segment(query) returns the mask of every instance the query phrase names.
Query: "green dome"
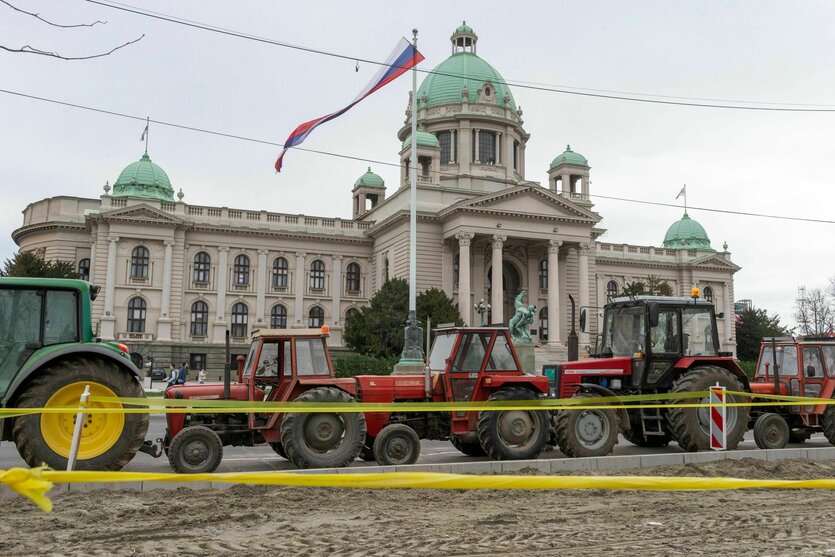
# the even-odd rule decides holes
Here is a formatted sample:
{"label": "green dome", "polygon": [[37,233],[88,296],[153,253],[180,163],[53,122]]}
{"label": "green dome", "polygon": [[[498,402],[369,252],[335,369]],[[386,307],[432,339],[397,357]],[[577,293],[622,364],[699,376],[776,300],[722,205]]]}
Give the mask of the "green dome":
{"label": "green dome", "polygon": [[466,21],[463,21],[461,26],[460,26],[455,30],[455,34],[467,33],[474,34],[474,33],[473,29],[466,24]]}
{"label": "green dome", "polygon": [[670,226],[664,238],[663,247],[670,249],[711,249],[710,241],[704,228],[697,222],[689,217],[686,212],[681,219]]}
{"label": "green dome", "polygon": [[163,169],[152,162],[146,152],[140,160],[129,165],[123,170],[114,184],[112,196],[117,197],[135,197],[174,202],[174,191],[167,175]]}
{"label": "green dome", "polygon": [[586,158],[578,153],[572,151],[569,144],[567,145],[566,150],[551,161],[550,167],[553,168],[565,164],[579,166],[588,166],[588,162]]}
{"label": "green dome", "polygon": [[370,167],[368,167],[368,171],[355,181],[354,188],[355,189],[361,186],[372,187],[377,187],[384,188],[384,180],[378,175],[372,172]]}
{"label": "green dome", "polygon": [[[488,63],[472,52],[457,52],[439,65],[424,79],[418,90],[417,97],[420,103],[426,95],[425,106],[429,107],[447,104],[461,104],[463,91],[467,87],[469,102],[476,102],[478,90],[483,87],[485,81],[490,81],[495,90],[494,97],[497,105],[506,106],[512,109],[516,108],[513,96],[503,77]],[[508,95],[508,103],[503,99]]]}
{"label": "green dome", "polygon": [[[424,130],[422,126],[418,126],[417,137],[417,145],[432,148],[439,147],[439,142],[436,136],[433,134]],[[405,138],[402,144],[402,149],[409,148],[411,145],[411,134]]]}

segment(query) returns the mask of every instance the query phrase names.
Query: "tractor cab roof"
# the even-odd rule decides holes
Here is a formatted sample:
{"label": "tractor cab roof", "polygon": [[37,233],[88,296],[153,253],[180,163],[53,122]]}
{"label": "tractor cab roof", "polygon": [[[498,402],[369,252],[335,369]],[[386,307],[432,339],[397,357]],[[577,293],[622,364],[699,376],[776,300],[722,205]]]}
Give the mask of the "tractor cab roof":
{"label": "tractor cab roof", "polygon": [[287,329],[257,329],[253,331],[252,336],[253,340],[264,337],[271,337],[269,338],[280,337],[286,338],[293,337],[309,337],[314,336],[321,337],[325,337],[329,336],[329,329],[325,326],[321,328]]}
{"label": "tractor cab roof", "polygon": [[660,305],[691,306],[713,306],[712,303],[702,298],[692,298],[680,296],[664,296],[640,295],[638,296],[618,297],[613,299],[608,305],[612,306],[617,305],[644,305],[649,302],[655,302]]}
{"label": "tractor cab roof", "polygon": [[795,337],[790,336],[780,337],[765,337],[762,342],[765,346],[769,346],[773,342],[781,346],[788,345],[808,345],[810,344],[819,345],[823,344],[828,345],[835,345],[835,337],[824,335],[806,335]]}
{"label": "tractor cab roof", "polygon": [[497,330],[507,330],[508,328],[506,324],[501,323],[499,324],[491,324],[480,326],[465,326],[445,325],[443,324],[433,329],[434,332],[439,333],[464,332],[477,332],[481,331],[490,332]]}

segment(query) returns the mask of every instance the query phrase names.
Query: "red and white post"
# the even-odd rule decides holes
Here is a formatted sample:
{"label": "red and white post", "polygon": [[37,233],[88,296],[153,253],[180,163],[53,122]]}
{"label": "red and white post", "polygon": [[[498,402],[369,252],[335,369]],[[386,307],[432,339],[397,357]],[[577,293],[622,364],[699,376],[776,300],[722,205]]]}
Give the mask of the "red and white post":
{"label": "red and white post", "polygon": [[715,450],[726,450],[727,444],[726,419],[726,406],[724,406],[726,399],[726,388],[717,384],[714,386],[710,387],[709,407],[710,421],[710,449]]}

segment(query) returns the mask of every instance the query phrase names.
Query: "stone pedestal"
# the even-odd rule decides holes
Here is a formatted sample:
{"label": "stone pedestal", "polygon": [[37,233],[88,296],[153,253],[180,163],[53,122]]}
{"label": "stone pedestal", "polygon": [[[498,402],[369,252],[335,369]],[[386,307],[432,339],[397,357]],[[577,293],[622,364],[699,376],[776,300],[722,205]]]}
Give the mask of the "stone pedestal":
{"label": "stone pedestal", "polygon": [[536,368],[534,348],[533,344],[525,343],[513,344],[522,367],[523,371],[527,373],[539,375],[542,372]]}
{"label": "stone pedestal", "polygon": [[424,362],[421,360],[417,360],[401,359],[394,367],[392,375],[418,375],[424,373]]}

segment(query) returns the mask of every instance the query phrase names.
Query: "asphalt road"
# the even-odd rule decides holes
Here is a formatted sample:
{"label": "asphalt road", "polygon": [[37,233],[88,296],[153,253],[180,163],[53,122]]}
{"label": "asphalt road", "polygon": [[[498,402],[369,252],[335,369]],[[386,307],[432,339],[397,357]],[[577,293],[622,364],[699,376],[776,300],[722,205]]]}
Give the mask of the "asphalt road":
{"label": "asphalt road", "polygon": [[[291,463],[280,457],[267,445],[257,447],[225,447],[223,460],[217,472],[245,472],[296,469]],[[451,463],[488,460],[487,457],[474,458],[465,456],[456,450],[448,441],[422,441],[418,464]],[[167,457],[155,458],[140,452],[125,469],[131,471],[154,472],[171,472]],[[683,451],[674,443],[665,448],[643,448],[633,445],[621,437],[614,450],[614,455],[632,455],[674,453]],[[18,454],[14,444],[10,442],[3,442],[0,446],[0,470],[15,467],[26,466]],[[164,415],[151,415],[151,422],[147,437],[153,439],[163,436],[165,427]],[[808,447],[826,447],[830,446],[822,434],[817,434],[801,446]],[[739,449],[757,449],[752,433],[748,432],[744,441],[740,444]],[[542,453],[540,458],[555,459],[567,458],[558,450]],[[358,459],[352,466],[377,466]]]}

